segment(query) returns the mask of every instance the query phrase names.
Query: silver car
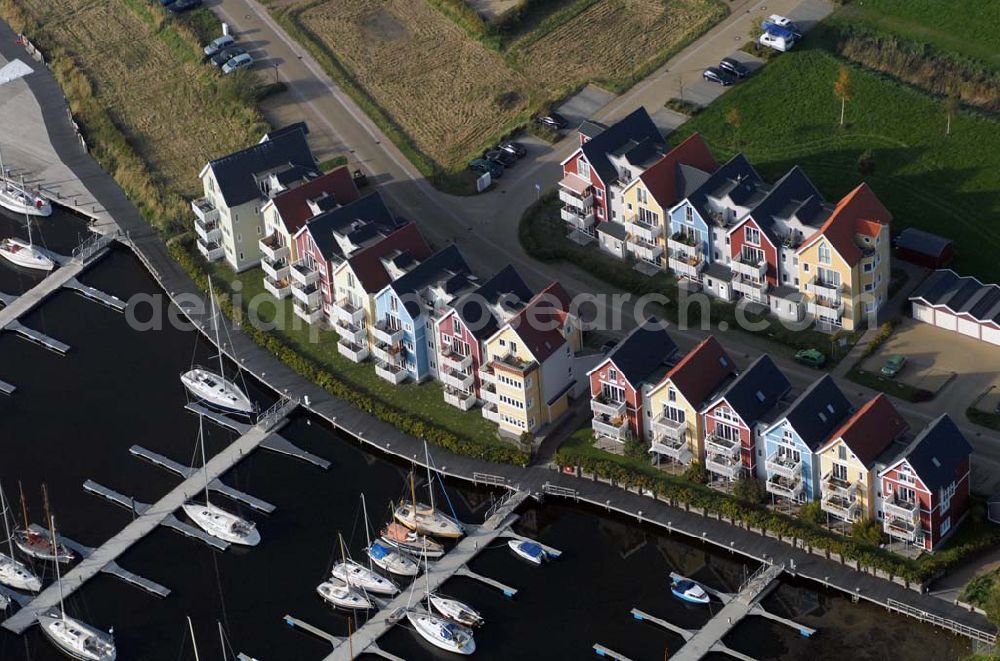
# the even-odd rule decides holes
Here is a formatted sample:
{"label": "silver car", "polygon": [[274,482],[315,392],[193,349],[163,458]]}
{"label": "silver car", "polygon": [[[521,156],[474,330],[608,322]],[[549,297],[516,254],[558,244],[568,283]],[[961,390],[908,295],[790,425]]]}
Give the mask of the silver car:
{"label": "silver car", "polygon": [[231,59],[222,66],[222,74],[228,74],[239,69],[245,69],[250,67],[253,65],[254,61],[251,55],[247,53],[242,53]]}
{"label": "silver car", "polygon": [[235,42],[235,38],[231,35],[226,34],[217,38],[204,47],[203,52],[206,57],[210,57],[233,44]]}

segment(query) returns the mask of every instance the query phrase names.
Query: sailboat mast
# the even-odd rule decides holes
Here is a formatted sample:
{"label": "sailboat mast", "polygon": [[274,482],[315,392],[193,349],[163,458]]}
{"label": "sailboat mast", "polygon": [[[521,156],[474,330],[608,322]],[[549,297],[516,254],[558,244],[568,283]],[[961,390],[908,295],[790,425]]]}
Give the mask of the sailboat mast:
{"label": "sailboat mast", "polygon": [[3,511],[3,520],[5,533],[7,537],[11,560],[15,558],[13,546],[12,537],[8,520],[7,506],[3,492],[2,485],[0,485],[0,507]]}
{"label": "sailboat mast", "polygon": [[193,651],[194,651],[195,661],[200,661],[197,643],[195,637],[192,620],[191,620],[190,616],[187,616],[187,620],[192,641]]}
{"label": "sailboat mast", "polygon": [[226,640],[221,622],[222,621],[217,621],[218,629],[223,656],[223,661],[228,661],[228,654]]}
{"label": "sailboat mast", "polygon": [[411,498],[413,512],[414,522],[416,521],[417,507],[417,502],[415,490],[415,471],[411,468],[410,476]]}
{"label": "sailboat mast", "polygon": [[[363,510],[364,523],[366,538],[366,548],[371,548],[371,543],[369,527],[367,514],[366,501],[364,493],[361,493],[361,502]],[[369,554],[369,565],[371,568],[372,562],[371,557]]]}
{"label": "sailboat mast", "polygon": [[6,170],[3,165],[2,152],[0,150],[0,180],[4,185],[5,191],[6,189],[7,179]]}
{"label": "sailboat mast", "polygon": [[[44,482],[41,487],[43,498],[43,510],[47,521],[52,518],[49,502],[48,494],[47,490],[47,486]],[[55,543],[53,539],[53,549],[55,549]]]}
{"label": "sailboat mast", "polygon": [[[61,582],[61,577],[59,564],[58,553],[54,551],[54,561],[57,583],[59,591],[59,600],[61,617],[65,620],[64,597]],[[49,515],[50,532],[52,549],[57,549],[54,516]]]}
{"label": "sailboat mast", "polygon": [[24,523],[24,530],[27,531],[29,530],[29,520],[25,496],[23,490],[22,484],[20,480],[18,482],[19,493],[23,517]]}
{"label": "sailboat mast", "polygon": [[205,492],[206,504],[209,504],[209,482],[208,478],[207,467],[203,426],[203,419],[201,415],[198,416],[199,422],[199,443],[203,467],[203,471],[205,486],[204,485]]}
{"label": "sailboat mast", "polygon": [[424,441],[425,457],[428,479],[428,488],[431,512],[437,511],[435,509],[432,475],[430,464],[428,447],[426,441]]}
{"label": "sailboat mast", "polygon": [[220,340],[220,336],[218,320],[215,303],[214,294],[211,277],[208,279],[213,327],[216,345],[218,350],[219,366],[219,370],[220,377],[225,378],[224,369],[223,351]]}

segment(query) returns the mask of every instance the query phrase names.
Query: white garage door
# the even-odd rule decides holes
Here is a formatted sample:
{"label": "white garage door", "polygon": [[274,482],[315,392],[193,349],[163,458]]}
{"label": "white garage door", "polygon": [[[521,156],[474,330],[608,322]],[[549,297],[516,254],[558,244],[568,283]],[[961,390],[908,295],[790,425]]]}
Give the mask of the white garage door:
{"label": "white garage door", "polygon": [[934,324],[933,323],[934,317],[934,313],[933,309],[927,306],[914,303],[913,307],[913,315],[916,320]]}
{"label": "white garage door", "polygon": [[941,311],[936,311],[935,320],[935,325],[939,327],[954,331],[957,329],[957,320],[955,316],[949,313]]}
{"label": "white garage door", "polygon": [[976,322],[963,319],[958,319],[958,329],[959,333],[968,336],[979,339],[980,335],[980,325]]}
{"label": "white garage door", "polygon": [[982,340],[996,345],[1000,345],[1000,330],[987,326],[982,326]]}

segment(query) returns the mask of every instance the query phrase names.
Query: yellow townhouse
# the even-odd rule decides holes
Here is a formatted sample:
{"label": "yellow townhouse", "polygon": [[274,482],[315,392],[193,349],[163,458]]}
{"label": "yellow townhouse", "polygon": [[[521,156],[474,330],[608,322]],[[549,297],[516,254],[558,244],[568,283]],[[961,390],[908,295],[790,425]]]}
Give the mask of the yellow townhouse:
{"label": "yellow townhouse", "polygon": [[892,216],[866,184],[861,184],[840,201],[818,231],[804,241],[797,251],[799,288],[805,295],[807,315],[815,319],[820,328],[832,331],[840,329],[853,330],[860,327],[875,315],[887,299],[890,269],[890,224]]}

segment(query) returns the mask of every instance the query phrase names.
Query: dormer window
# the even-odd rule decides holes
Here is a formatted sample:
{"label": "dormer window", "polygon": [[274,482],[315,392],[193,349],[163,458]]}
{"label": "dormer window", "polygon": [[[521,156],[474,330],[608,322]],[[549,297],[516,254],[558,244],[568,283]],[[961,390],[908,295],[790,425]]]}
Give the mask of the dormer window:
{"label": "dormer window", "polygon": [[646,189],[642,186],[637,186],[636,191],[637,197],[637,201],[642,204],[648,204],[648,194]]}
{"label": "dormer window", "polygon": [[818,251],[818,259],[819,263],[824,264],[830,264],[832,259],[831,252],[829,245],[825,242],[820,244]]}

